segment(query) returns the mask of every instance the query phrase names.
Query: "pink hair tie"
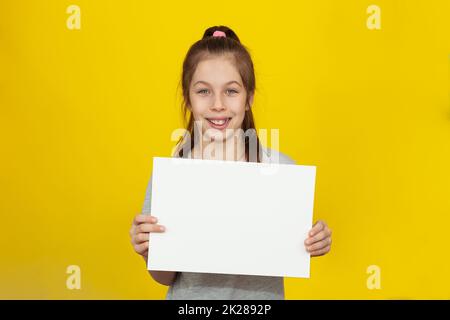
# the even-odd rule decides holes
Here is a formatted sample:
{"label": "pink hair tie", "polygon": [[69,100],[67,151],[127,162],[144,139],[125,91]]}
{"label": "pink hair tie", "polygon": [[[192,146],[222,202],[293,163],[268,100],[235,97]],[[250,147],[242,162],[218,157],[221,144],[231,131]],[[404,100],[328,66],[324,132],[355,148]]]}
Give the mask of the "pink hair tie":
{"label": "pink hair tie", "polygon": [[215,31],[212,36],[215,37],[226,37],[226,33],[222,31]]}

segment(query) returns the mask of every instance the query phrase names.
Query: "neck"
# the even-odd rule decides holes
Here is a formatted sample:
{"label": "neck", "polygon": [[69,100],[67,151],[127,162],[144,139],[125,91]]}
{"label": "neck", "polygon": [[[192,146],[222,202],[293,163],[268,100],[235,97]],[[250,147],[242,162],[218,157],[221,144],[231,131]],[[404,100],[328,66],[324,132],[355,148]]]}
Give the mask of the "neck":
{"label": "neck", "polygon": [[245,161],[245,149],[244,138],[242,134],[234,134],[226,140],[214,141],[204,141],[200,138],[200,142],[195,145],[193,149],[193,158],[202,159],[220,160],[233,161]]}

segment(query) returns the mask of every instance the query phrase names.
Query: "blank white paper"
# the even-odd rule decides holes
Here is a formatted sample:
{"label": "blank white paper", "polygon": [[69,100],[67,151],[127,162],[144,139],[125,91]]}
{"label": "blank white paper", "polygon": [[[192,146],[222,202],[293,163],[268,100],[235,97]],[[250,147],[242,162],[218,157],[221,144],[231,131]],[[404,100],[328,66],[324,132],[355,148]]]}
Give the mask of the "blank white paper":
{"label": "blank white paper", "polygon": [[167,228],[164,233],[151,233],[147,269],[152,270],[250,275],[310,278],[310,256],[303,244],[312,225],[316,167],[300,165],[270,163],[254,163],[230,161],[154,157],[153,163],[151,215],[158,217],[159,223]]}

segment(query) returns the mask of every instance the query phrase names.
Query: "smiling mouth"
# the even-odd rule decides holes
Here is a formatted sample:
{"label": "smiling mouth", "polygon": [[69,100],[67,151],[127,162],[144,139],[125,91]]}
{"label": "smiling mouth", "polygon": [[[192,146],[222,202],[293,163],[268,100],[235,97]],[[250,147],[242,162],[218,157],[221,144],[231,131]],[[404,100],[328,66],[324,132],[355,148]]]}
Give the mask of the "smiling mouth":
{"label": "smiling mouth", "polygon": [[231,119],[231,117],[224,117],[220,118],[206,118],[206,119],[210,125],[212,127],[219,130],[222,130],[226,128]]}

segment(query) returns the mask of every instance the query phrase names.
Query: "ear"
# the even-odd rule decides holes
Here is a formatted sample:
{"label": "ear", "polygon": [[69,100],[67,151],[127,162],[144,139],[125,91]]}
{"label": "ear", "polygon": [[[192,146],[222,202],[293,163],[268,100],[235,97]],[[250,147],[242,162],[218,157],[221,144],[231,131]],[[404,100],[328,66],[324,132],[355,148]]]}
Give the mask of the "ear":
{"label": "ear", "polygon": [[253,105],[254,99],[254,94],[251,94],[249,98],[249,105],[246,106],[246,110],[249,110],[252,105]]}

